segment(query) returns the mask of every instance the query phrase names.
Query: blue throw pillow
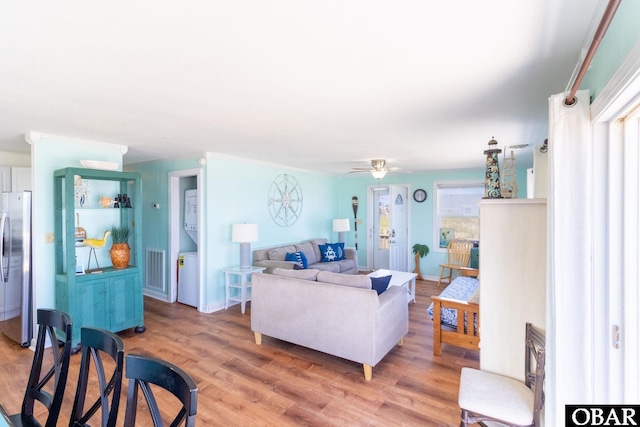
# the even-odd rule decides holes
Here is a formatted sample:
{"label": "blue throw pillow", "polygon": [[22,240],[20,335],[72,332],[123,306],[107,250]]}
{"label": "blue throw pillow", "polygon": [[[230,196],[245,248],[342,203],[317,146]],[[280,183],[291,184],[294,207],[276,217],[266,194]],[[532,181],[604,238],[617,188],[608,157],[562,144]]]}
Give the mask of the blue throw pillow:
{"label": "blue throw pillow", "polygon": [[306,257],[303,252],[297,252],[293,253],[287,253],[285,257],[285,261],[289,261],[296,262],[302,269],[306,269],[308,266],[308,262]]}
{"label": "blue throw pillow", "polygon": [[388,275],[389,276],[377,277],[370,277],[371,281],[372,289],[376,290],[378,294],[379,295],[385,291],[388,287],[390,280],[392,276]]}
{"label": "blue throw pillow", "polygon": [[318,244],[321,255],[321,262],[330,262],[342,260],[346,258],[344,250],[344,243],[330,243],[326,244]]}

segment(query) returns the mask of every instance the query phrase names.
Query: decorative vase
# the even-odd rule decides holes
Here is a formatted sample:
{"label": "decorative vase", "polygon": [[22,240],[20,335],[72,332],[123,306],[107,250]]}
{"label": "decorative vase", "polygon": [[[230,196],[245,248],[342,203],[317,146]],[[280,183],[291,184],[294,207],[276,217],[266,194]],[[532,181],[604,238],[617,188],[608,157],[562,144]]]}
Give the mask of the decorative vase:
{"label": "decorative vase", "polygon": [[130,248],[128,243],[114,243],[109,251],[113,268],[116,269],[124,269],[128,267],[130,259]]}

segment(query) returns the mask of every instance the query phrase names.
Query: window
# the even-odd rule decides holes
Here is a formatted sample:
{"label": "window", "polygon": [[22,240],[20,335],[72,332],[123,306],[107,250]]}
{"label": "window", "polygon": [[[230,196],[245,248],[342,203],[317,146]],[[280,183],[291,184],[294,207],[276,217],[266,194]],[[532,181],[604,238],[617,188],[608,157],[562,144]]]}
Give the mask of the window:
{"label": "window", "polygon": [[434,207],[434,238],[433,247],[437,250],[444,251],[449,241],[454,238],[463,238],[479,241],[479,202],[484,195],[484,181],[441,181],[434,183],[435,202]]}

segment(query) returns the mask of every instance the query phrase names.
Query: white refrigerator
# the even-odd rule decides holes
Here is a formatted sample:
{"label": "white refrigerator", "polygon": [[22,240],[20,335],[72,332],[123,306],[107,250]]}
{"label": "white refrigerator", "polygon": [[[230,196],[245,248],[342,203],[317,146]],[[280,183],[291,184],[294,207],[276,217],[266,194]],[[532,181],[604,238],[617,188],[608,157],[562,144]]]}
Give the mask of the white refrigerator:
{"label": "white refrigerator", "polygon": [[196,307],[198,306],[198,301],[199,291],[198,293],[199,278],[198,252],[183,252],[179,254],[178,285],[178,302],[188,305]]}

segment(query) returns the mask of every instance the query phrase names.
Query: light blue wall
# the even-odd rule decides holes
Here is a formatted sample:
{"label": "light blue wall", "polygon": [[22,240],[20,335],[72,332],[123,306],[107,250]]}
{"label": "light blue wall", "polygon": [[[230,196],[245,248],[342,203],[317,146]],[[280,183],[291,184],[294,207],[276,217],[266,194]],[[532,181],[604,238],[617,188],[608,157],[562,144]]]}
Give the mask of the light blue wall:
{"label": "light blue wall", "polygon": [[640,1],[622,1],[615,15],[605,36],[602,40],[581,85],[581,89],[590,89],[595,99],[609,81],[635,45],[640,39]]}
{"label": "light blue wall", "polygon": [[[204,233],[204,252],[206,259],[204,267],[204,305],[210,309],[217,309],[224,305],[224,277],[222,268],[239,264],[239,244],[231,242],[231,226],[235,223],[257,223],[259,228],[259,242],[252,244],[252,249],[271,246],[282,243],[300,241],[314,237],[331,237],[331,219],[336,216],[338,180],[334,177],[243,159],[220,156],[208,153],[206,165],[200,166],[196,157],[185,159],[127,165],[125,169],[141,173],[143,188],[143,247],[152,247],[169,251],[168,230],[168,172],[202,167],[204,171],[204,200],[199,201],[200,208],[204,210],[204,222],[199,231]],[[276,177],[285,173],[291,175],[299,182],[303,193],[303,209],[299,220],[289,227],[279,227],[271,218],[267,204],[270,185]],[[157,210],[152,208],[153,202],[165,207]],[[176,261],[168,259],[166,275],[169,274],[169,263]]]}
{"label": "light blue wall", "polygon": [[[224,305],[224,278],[222,268],[239,263],[239,245],[231,241],[231,225],[239,222],[258,223],[260,240],[252,245],[253,249],[320,237],[335,241],[338,237],[331,229],[331,219],[343,217],[353,219],[352,196],[359,197],[358,218],[362,220],[359,229],[359,265],[366,266],[367,187],[377,183],[369,174],[338,177],[255,161],[221,156],[208,153],[206,165],[200,166],[198,157],[126,165],[125,170],[140,173],[142,180],[143,248],[169,249],[168,198],[168,172],[202,168],[205,198],[200,203],[205,219],[200,231],[205,233],[204,299],[206,308],[217,309]],[[86,144],[65,138],[46,137],[33,146],[34,188],[34,281],[37,307],[54,307],[54,245],[44,243],[45,234],[54,231],[53,219],[52,176],[55,170],[69,166],[78,167],[80,158],[123,163],[119,146]],[[412,192],[419,187],[425,189],[430,197],[423,203],[412,202],[411,243],[427,243],[433,250],[422,262],[423,275],[438,276],[438,263],[443,261],[443,255],[433,248],[433,181],[442,180],[482,179],[484,169],[471,170],[445,171],[417,174],[388,174],[382,181],[386,184],[409,184]],[[289,227],[281,227],[272,221],[267,202],[270,187],[275,178],[285,173],[295,177],[303,191],[303,209],[299,220]],[[517,170],[519,188],[526,189],[526,170]],[[355,233],[353,229],[345,235],[347,246],[353,246]],[[160,204],[161,209],[153,209],[153,202]]]}
{"label": "light blue wall", "polygon": [[[253,249],[300,241],[315,237],[337,240],[337,234],[330,229],[333,218],[353,218],[352,196],[359,198],[358,218],[362,220],[358,235],[360,266],[366,267],[367,187],[377,183],[369,174],[337,177],[249,160],[208,154],[204,168],[204,200],[200,201],[200,208],[204,210],[204,224],[199,231],[205,233],[204,302],[208,310],[220,309],[224,303],[224,278],[222,268],[239,264],[239,245],[231,241],[231,226],[235,223],[257,223],[259,228],[259,241],[251,245]],[[143,246],[168,250],[168,172],[200,167],[198,158],[194,158],[127,165],[126,169],[141,173],[143,185],[143,216],[145,220],[143,230]],[[409,184],[412,192],[419,187],[425,189],[430,195],[425,203],[416,203],[411,198],[411,243],[425,243],[433,249],[433,181],[483,179],[484,169],[444,171],[416,174],[389,174],[383,179],[383,184]],[[275,178],[284,173],[293,176],[301,186],[303,194],[303,208],[299,220],[289,227],[281,227],[272,220],[267,202],[270,187]],[[437,277],[444,254],[434,249],[421,263],[423,275]],[[520,196],[524,197],[526,186],[526,169],[517,169],[517,176]],[[353,229],[346,234],[346,246],[354,246],[356,233]],[[167,208],[156,210],[151,207],[153,203],[159,203]]]}
{"label": "light blue wall", "polygon": [[[411,215],[411,225],[410,247],[417,243],[426,244],[430,249],[430,253],[421,260],[421,270],[424,276],[439,276],[439,264],[445,260],[446,253],[434,245],[433,230],[434,208],[433,189],[434,181],[484,179],[484,168],[474,169],[407,174],[403,173],[388,173],[380,183],[384,185],[393,184],[406,184],[410,185]],[[365,266],[367,257],[366,248],[366,238],[369,226],[367,222],[367,187],[378,184],[369,174],[362,174],[340,178],[338,210],[339,216],[353,219],[352,197],[357,196],[359,201],[358,218],[363,221],[358,227],[358,257],[360,266]],[[526,197],[526,169],[520,167],[516,172],[520,198]],[[428,194],[427,200],[421,204],[413,201],[412,192],[419,188],[425,189]],[[351,231],[345,234],[346,246],[353,246],[355,242],[352,219],[351,226]],[[415,266],[412,260],[411,269]]]}
{"label": "light blue wall", "polygon": [[[123,168],[127,171],[140,173],[142,185],[142,206],[143,228],[142,234],[143,250],[149,248],[169,250],[169,227],[168,220],[169,210],[168,173],[173,171],[199,168],[198,157],[150,162],[131,165],[127,165]],[[152,205],[157,202],[161,207],[155,210]]]}
{"label": "light blue wall", "polygon": [[[314,237],[328,237],[331,229],[331,220],[336,214],[337,179],[329,176],[254,161],[211,155],[207,162],[206,197],[205,206],[206,210],[208,259],[206,275],[206,300],[209,305],[224,301],[224,278],[221,268],[239,264],[239,244],[231,242],[231,226],[235,223],[257,223],[259,230],[259,241],[252,244],[252,249],[271,246],[283,243],[300,241]],[[290,227],[281,227],[272,220],[267,203],[271,183],[280,175],[285,173],[291,175],[298,181],[303,193],[303,208],[299,219]]]}
{"label": "light blue wall", "polygon": [[33,222],[32,227],[34,308],[55,308],[55,251],[54,244],[45,242],[45,234],[54,232],[53,172],[66,167],[82,167],[79,160],[85,159],[115,162],[122,166],[122,156],[119,146],[104,144],[93,144],[67,138],[46,135],[42,135],[40,139],[33,142],[32,151],[33,185]]}

